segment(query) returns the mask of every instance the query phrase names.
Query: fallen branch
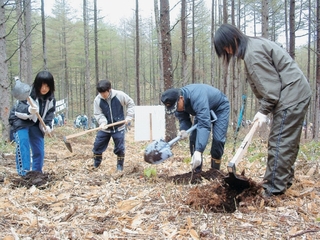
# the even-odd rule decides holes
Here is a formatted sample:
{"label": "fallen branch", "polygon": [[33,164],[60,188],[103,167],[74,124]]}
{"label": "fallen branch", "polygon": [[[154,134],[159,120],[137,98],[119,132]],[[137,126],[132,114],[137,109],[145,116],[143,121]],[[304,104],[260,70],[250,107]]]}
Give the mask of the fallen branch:
{"label": "fallen branch", "polygon": [[301,231],[293,235],[291,235],[290,234],[289,239],[292,238],[300,236],[307,233],[317,232],[320,230],[313,229],[309,229],[307,230]]}

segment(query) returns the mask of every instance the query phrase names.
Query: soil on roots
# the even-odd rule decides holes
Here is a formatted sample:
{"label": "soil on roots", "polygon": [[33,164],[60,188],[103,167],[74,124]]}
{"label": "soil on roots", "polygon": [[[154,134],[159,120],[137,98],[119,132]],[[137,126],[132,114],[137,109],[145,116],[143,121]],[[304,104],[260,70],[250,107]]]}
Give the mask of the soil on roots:
{"label": "soil on roots", "polygon": [[249,184],[249,188],[243,189],[229,186],[225,181],[226,174],[220,171],[213,169],[212,169],[198,173],[192,173],[192,172],[168,177],[168,181],[172,181],[176,184],[199,184],[207,180],[207,183],[202,185],[198,185],[190,189],[186,199],[185,198],[184,203],[196,209],[205,209],[203,210],[219,213],[225,212],[230,213],[234,212],[237,208],[257,204],[262,200],[261,193],[262,189],[262,185],[253,181],[252,179],[248,178],[243,175],[239,176],[243,179],[247,180]]}

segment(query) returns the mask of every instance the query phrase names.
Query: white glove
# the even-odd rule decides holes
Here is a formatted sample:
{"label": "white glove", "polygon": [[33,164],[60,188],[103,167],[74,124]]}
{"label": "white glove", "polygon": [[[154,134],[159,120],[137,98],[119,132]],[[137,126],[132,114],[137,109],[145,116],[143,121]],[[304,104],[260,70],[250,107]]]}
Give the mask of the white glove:
{"label": "white glove", "polygon": [[178,134],[179,137],[180,135],[181,139],[185,139],[188,138],[189,134],[184,130],[181,130]]}
{"label": "white glove", "polygon": [[29,105],[28,110],[30,113],[30,114],[34,115],[39,112],[39,111],[38,107],[34,107],[30,106]]}
{"label": "white glove", "polygon": [[268,119],[267,115],[260,113],[262,112],[257,112],[255,116],[254,117],[253,122],[255,122],[257,120],[259,124],[259,128],[260,126],[261,128],[262,124],[267,123]]}
{"label": "white glove", "polygon": [[40,126],[40,130],[45,134],[50,134],[52,131],[52,129],[48,126],[46,124],[45,128],[43,125],[42,127],[42,123]]}
{"label": "white glove", "polygon": [[125,124],[130,126],[131,124],[132,117],[127,116],[125,119],[126,123],[125,121]]}
{"label": "white glove", "polygon": [[102,123],[100,126],[101,129],[107,129],[108,128],[107,125],[109,124],[105,123]]}
{"label": "white glove", "polygon": [[201,152],[197,151],[195,151],[192,157],[192,159],[190,163],[192,167],[192,171],[193,170],[197,167],[201,165],[201,159],[202,161]]}

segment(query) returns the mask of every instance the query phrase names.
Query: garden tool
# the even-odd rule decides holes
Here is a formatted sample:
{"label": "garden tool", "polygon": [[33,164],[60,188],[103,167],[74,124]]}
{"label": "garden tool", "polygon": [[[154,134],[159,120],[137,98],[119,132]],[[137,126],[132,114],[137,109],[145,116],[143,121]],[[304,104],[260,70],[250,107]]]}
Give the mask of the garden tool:
{"label": "garden tool", "polygon": [[126,123],[126,120],[121,120],[123,121],[116,122],[109,124],[108,124],[103,127],[99,127],[84,131],[70,135],[67,136],[63,136],[63,139],[66,146],[69,151],[72,152],[72,148],[70,142],[67,142],[67,140],[73,138],[81,136],[86,134],[92,132],[109,128],[110,127]]}
{"label": "garden tool", "polygon": [[[144,155],[144,160],[149,163],[152,164],[158,164],[169,158],[173,155],[170,148],[174,143],[181,139],[180,135],[168,142],[163,141],[165,140],[159,139],[161,140],[156,140],[149,144],[146,149]],[[197,123],[190,128],[185,132],[190,133],[197,127]]]}
{"label": "garden tool", "polygon": [[236,166],[238,163],[242,158],[247,151],[248,147],[251,142],[253,136],[260,122],[256,121],[255,121],[249,132],[245,137],[233,158],[232,159],[227,165],[228,173],[224,180],[230,187],[238,190],[242,190],[250,187],[248,179],[244,178],[243,176],[239,175],[236,174]]}

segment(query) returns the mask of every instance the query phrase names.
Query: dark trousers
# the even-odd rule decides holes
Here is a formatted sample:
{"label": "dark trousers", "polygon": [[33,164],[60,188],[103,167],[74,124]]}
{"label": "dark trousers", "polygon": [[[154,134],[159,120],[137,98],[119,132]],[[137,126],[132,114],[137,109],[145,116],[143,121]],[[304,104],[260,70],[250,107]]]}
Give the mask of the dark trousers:
{"label": "dark trousers", "polygon": [[291,186],[294,175],[294,164],[298,154],[301,134],[304,118],[307,111],[310,100],[309,98],[301,102],[282,111],[277,112],[273,116],[268,143],[268,157],[267,166],[265,174],[263,187],[271,194],[283,193]]}
{"label": "dark trousers", "polygon": [[123,129],[122,131],[118,131],[113,133],[109,133],[104,131],[98,131],[93,147],[93,151],[94,155],[101,155],[107,148],[112,137],[114,144],[114,154],[118,156],[124,156],[125,154],[125,132]]}

